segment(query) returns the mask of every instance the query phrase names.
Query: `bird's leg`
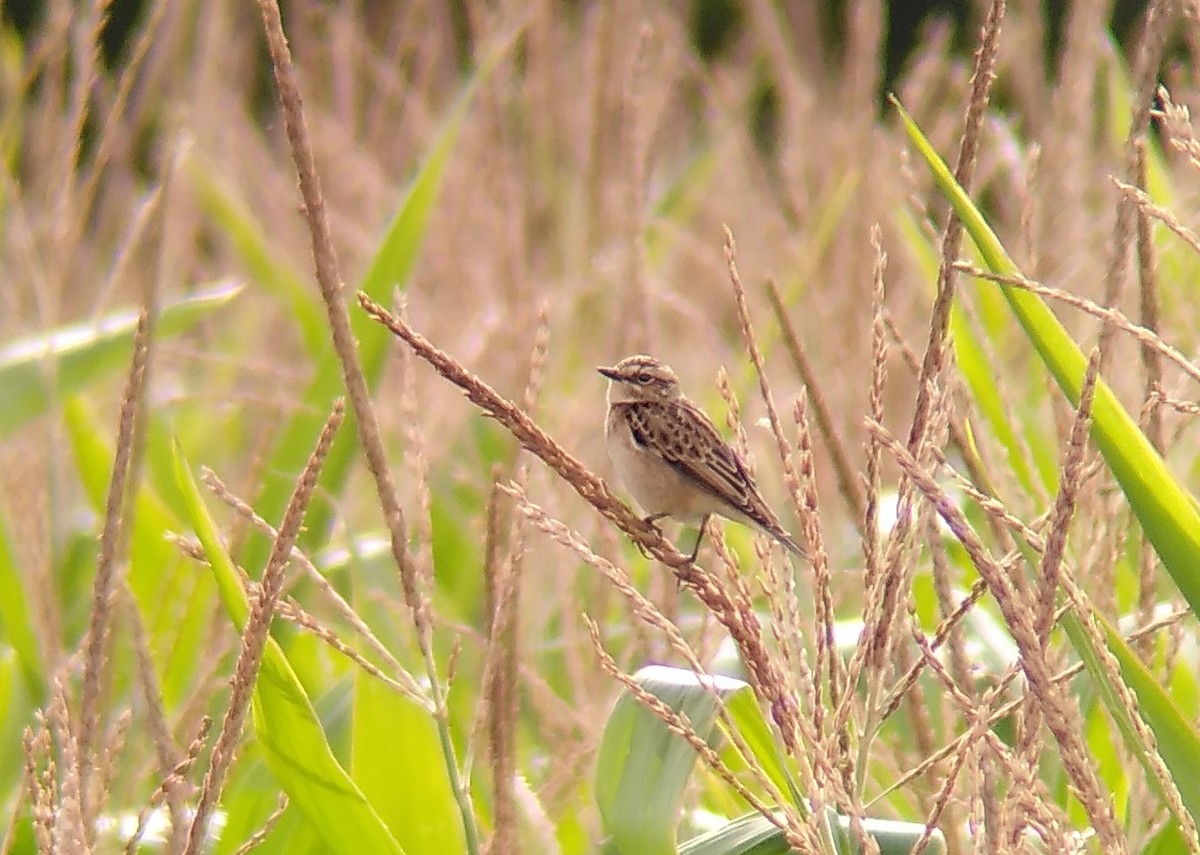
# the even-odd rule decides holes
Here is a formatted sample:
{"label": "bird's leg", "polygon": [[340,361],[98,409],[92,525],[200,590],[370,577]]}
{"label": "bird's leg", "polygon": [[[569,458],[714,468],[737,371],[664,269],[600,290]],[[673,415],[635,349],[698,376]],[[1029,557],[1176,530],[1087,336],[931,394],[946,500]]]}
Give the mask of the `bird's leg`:
{"label": "bird's leg", "polygon": [[670,515],[666,513],[656,513],[644,517],[642,522],[653,527],[661,532],[661,528],[657,525],[657,521]]}
{"label": "bird's leg", "polygon": [[697,539],[693,550],[688,559],[688,563],[694,563],[698,555],[702,543],[706,528],[707,523],[711,515],[705,514],[701,520]]}
{"label": "bird's leg", "polygon": [[[641,521],[655,530],[660,536],[664,536],[661,527],[657,525],[657,521],[670,515],[666,513],[657,513],[646,516]],[[652,557],[643,544],[635,540],[635,544],[642,555],[648,559]]]}

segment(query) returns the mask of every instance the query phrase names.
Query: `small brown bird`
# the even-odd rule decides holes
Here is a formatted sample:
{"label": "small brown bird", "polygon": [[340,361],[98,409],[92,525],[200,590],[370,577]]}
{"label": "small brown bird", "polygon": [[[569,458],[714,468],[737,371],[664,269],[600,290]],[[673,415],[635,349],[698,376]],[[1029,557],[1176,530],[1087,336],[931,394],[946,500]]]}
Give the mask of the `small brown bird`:
{"label": "small brown bird", "polygon": [[646,521],[652,523],[667,516],[685,522],[699,521],[700,533],[690,559],[696,559],[708,517],[714,514],[755,527],[773,538],[799,557],[808,560],[808,553],[784,528],[764,500],[741,457],[721,436],[708,416],[683,394],[673,369],[647,355],[627,356],[614,367],[598,367],[598,372],[610,380],[606,426],[607,446],[618,476],[648,515]]}

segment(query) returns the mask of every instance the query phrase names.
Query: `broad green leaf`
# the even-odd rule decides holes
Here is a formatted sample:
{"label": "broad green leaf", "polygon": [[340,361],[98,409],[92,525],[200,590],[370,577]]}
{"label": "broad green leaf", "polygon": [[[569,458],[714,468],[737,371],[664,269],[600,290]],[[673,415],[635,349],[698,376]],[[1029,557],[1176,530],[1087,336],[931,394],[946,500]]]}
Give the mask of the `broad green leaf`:
{"label": "broad green leaf", "polygon": [[[680,855],[787,855],[791,852],[781,831],[765,817],[756,812],[738,818],[716,830],[693,838],[679,848]],[[864,829],[878,844],[881,855],[908,855],[925,830],[923,824],[866,818],[862,821]],[[947,851],[944,835],[936,829],[920,853],[927,855],[943,855]],[[859,853],[861,849],[850,829],[850,820],[845,817],[838,817],[840,828],[851,842],[851,853]]]}
{"label": "broad green leaf", "polygon": [[[779,792],[790,796],[794,805],[805,816],[807,812],[807,806],[787,768],[786,762],[773,731],[766,720],[750,685],[744,683],[741,688],[730,692],[725,699],[727,708],[732,725],[737,728],[740,737]],[[727,725],[722,721],[718,723],[724,731]]]}
{"label": "broad green leaf", "polygon": [[[1098,379],[1093,400],[1091,437],[1109,466],[1152,545],[1191,608],[1200,609],[1200,512],[1194,498],[1180,485],[1107,385]],[[1182,717],[1158,684],[1143,672],[1135,656],[1123,645],[1116,645],[1110,632],[1109,646],[1122,662],[1123,674],[1136,693],[1147,723],[1166,740],[1160,749],[1193,817],[1200,817],[1200,788],[1196,787],[1194,733],[1188,726],[1180,733]],[[1022,327],[1059,385],[1074,405],[1078,401],[1088,360],[1039,297],[1015,287],[999,286]],[[1001,275],[1021,275],[997,237],[908,114],[896,103],[910,138],[928,163],[942,192],[947,196],[990,270]],[[1098,684],[1113,716],[1120,722],[1122,715],[1102,683]],[[1075,648],[1086,661],[1089,651],[1085,644]],[[1126,740],[1131,751],[1138,753],[1139,744]],[[1072,642],[1081,634],[1071,633]]]}
{"label": "broad green leaf", "polygon": [[[132,352],[133,334],[137,323],[138,309],[115,311],[94,321],[71,325],[11,343],[0,349],[0,439],[45,412],[54,398],[77,392],[111,373],[128,367]],[[242,288],[230,280],[224,280],[162,307],[154,330],[158,339],[168,338],[183,332],[232,300]]]}
{"label": "broad green leaf", "polygon": [[466,851],[463,828],[434,721],[429,710],[358,669],[354,681],[353,737],[351,770],[355,780],[406,851],[415,855]]}
{"label": "broad green leaf", "polygon": [[[618,851],[627,855],[651,855],[675,852],[676,827],[684,790],[696,761],[695,751],[683,738],[671,732],[662,721],[627,692],[622,694],[607,722],[597,758],[596,797],[605,830]],[[662,666],[646,666],[632,677],[639,685],[688,719],[702,739],[709,736],[719,708],[718,696],[723,698],[747,686],[740,680],[715,676],[703,684],[693,671]]]}
{"label": "broad green leaf", "polygon": [[[331,850],[344,853],[399,853],[403,851],[384,823],[333,754],[315,710],[279,645],[268,637],[254,689],[252,707],[257,742],[273,775],[296,807],[318,831]],[[193,527],[202,544],[217,583],[222,602],[235,627],[241,630],[247,621],[250,607],[233,563],[210,516],[181,449],[176,446],[176,476]]]}

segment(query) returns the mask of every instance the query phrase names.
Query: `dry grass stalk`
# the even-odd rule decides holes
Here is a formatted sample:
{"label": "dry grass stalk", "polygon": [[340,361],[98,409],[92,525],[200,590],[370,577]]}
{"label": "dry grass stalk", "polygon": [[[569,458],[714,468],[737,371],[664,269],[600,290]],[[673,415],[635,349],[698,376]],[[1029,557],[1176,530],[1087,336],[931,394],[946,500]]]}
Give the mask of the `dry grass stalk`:
{"label": "dry grass stalk", "polygon": [[[206,715],[201,721],[198,731],[183,756],[169,769],[159,785],[138,814],[135,829],[126,842],[124,850],[128,855],[133,855],[138,851],[140,843],[146,831],[152,813],[160,804],[171,799],[174,793],[180,792],[186,789],[187,776],[199,756],[205,745],[212,722]],[[174,813],[171,820],[174,824]]]}
{"label": "dry grass stalk", "polygon": [[815,420],[837,478],[839,492],[849,508],[851,517],[860,528],[864,513],[863,501],[858,484],[858,476],[850,461],[849,456],[834,425],[833,416],[817,374],[783,304],[783,298],[774,280],[767,280],[766,289],[776,321],[782,333],[785,348],[808,393]]}
{"label": "dry grass stalk", "polygon": [[[165,774],[179,763],[181,753],[172,736],[163,702],[162,693],[141,614],[126,581],[122,588],[122,595],[128,616],[138,667],[138,678],[146,708],[146,717],[156,752],[159,769]],[[171,783],[171,789],[166,793],[173,838],[172,842],[176,849],[181,849],[187,824],[185,800],[188,794],[188,787],[183,785],[182,780]]]}
{"label": "dry grass stalk", "polygon": [[1093,350],[1088,362],[1060,476],[1059,489],[1051,513],[1042,560],[1035,621],[1035,628],[1044,648],[1048,645],[1050,631],[1053,625],[1055,600],[1070,524],[1074,516],[1077,498],[1081,484],[1080,471],[1083,463],[1091,421],[1091,407],[1099,370],[1100,356],[1098,348]]}
{"label": "dry grass stalk", "polygon": [[[1174,7],[1172,0],[1151,0],[1146,12],[1142,38],[1137,50],[1133,73],[1134,83],[1131,121],[1126,143],[1125,174],[1128,181],[1137,181],[1137,142],[1145,139],[1160,67]],[[1136,235],[1140,200],[1124,193],[1118,201],[1112,237],[1109,246],[1110,255],[1105,280],[1104,306],[1116,306],[1124,289],[1127,257]],[[1106,324],[1101,331],[1098,343],[1102,370],[1107,366],[1110,340],[1115,333],[1114,325]],[[1122,189],[1130,185],[1113,178]]]}
{"label": "dry grass stalk", "polygon": [[[890,785],[886,792],[895,791],[924,775],[933,767],[956,755],[966,743],[968,734],[964,733],[925,758],[916,766],[906,772]],[[1172,626],[1191,615],[1190,609],[1181,609],[1139,628],[1125,637],[1126,642],[1134,643]],[[989,711],[988,726],[993,728],[1001,721],[1014,715],[1026,702],[1024,697],[1019,697]],[[989,696],[994,699],[999,699],[1020,673],[1019,663],[1010,668],[996,683]],[[1077,662],[1053,675],[1052,682],[1056,685],[1065,684],[1083,671],[1084,663]],[[918,664],[924,668],[925,662],[923,658]],[[929,645],[931,652],[936,649],[934,645]]]}
{"label": "dry grass stalk", "polygon": [[87,799],[92,771],[95,767],[94,742],[98,728],[102,673],[105,665],[105,648],[110,633],[118,548],[123,536],[122,506],[126,500],[136,440],[135,432],[140,428],[136,416],[143,393],[149,355],[151,315],[145,310],[139,317],[134,337],[134,350],[130,370],[121,405],[116,445],[100,540],[100,548],[93,584],[91,617],[86,637],[77,754],[79,776],[85,801],[81,805],[84,817],[92,817]]}
{"label": "dry grass stalk", "polygon": [[[1156,255],[1150,218],[1139,205],[1137,223],[1137,246],[1140,324],[1155,336],[1160,336],[1160,305]],[[1157,594],[1156,575],[1156,556],[1143,530],[1139,552],[1139,579],[1138,602],[1140,620],[1146,622],[1151,618]],[[1145,379],[1145,397],[1147,402],[1163,380],[1162,356],[1152,348],[1144,344],[1140,348]],[[1160,455],[1165,455],[1166,443],[1162,409],[1158,407],[1149,407],[1143,429],[1150,443]],[[1137,171],[1137,185],[1144,190],[1148,188],[1148,147],[1144,138],[1136,141]],[[1148,656],[1151,648],[1148,643],[1140,648],[1142,656]]]}
{"label": "dry grass stalk", "polygon": [[[932,310],[926,349],[918,380],[918,390],[906,448],[919,460],[924,460],[933,437],[932,430],[936,421],[936,402],[942,398],[940,387],[946,360],[946,341],[955,289],[953,261],[958,255],[962,234],[962,223],[952,214],[942,237],[936,296]],[[881,589],[874,599],[877,619],[871,622],[874,634],[869,643],[870,659],[877,673],[881,673],[894,635],[899,594],[907,575],[902,569],[902,558],[907,554],[912,535],[912,485],[902,477],[897,502],[897,514],[887,551],[886,571],[880,576]],[[989,98],[1001,23],[1005,7],[1004,0],[996,0],[989,7],[972,73],[970,96],[953,177],[969,192],[975,168],[984,115]]]}
{"label": "dry grass stalk", "polygon": [[1189,109],[1184,105],[1175,104],[1165,86],[1159,86],[1156,91],[1159,109],[1152,112],[1152,116],[1161,119],[1171,146],[1186,156],[1193,167],[1200,169],[1200,142],[1195,137],[1191,123]]}
{"label": "dry grass stalk", "polygon": [[1108,852],[1118,853],[1126,851],[1124,839],[1117,826],[1110,798],[1101,786],[1083,741],[1078,710],[1052,682],[1048,666],[1035,632],[1026,600],[1016,590],[1014,582],[990,555],[964,516],[933,478],[923,471],[909,452],[880,425],[868,422],[869,429],[876,434],[916,486],[937,511],[963,546],[996,600],[1020,652],[1022,669],[1045,718],[1046,723],[1059,745],[1064,768],[1102,843]]}
{"label": "dry grass stalk", "polygon": [[946,688],[951,698],[966,714],[966,720],[970,725],[957,749],[951,756],[950,768],[946,771],[941,785],[926,813],[926,827],[918,843],[914,844],[911,851],[920,852],[928,841],[932,831],[938,827],[941,818],[948,806],[959,776],[968,760],[974,757],[981,742],[986,742],[990,732],[987,699],[975,705],[944,669],[932,650],[923,634],[917,631],[914,624],[913,636],[922,659]]}
{"label": "dry grass stalk", "polygon": [[58,797],[57,792],[57,779],[50,733],[45,721],[39,712],[38,730],[26,727],[23,734],[24,777],[29,799],[31,819],[36,843],[40,852],[57,852],[56,818]]}
{"label": "dry grass stalk", "polygon": [[[1046,657],[1050,656],[1050,633],[1055,621],[1054,604],[1063,570],[1063,557],[1071,522],[1075,514],[1077,497],[1081,486],[1080,471],[1086,449],[1091,420],[1091,407],[1101,359],[1100,350],[1097,346],[1089,358],[1063,462],[1058,491],[1051,511],[1048,534],[1042,556],[1034,614],[1034,628]],[[1041,721],[1041,709],[1037,704],[1029,703],[1018,718],[1018,749],[1026,766],[1028,777],[1033,777],[1041,747],[1039,736]],[[1009,831],[1009,839],[1015,844],[1023,831],[1023,825],[1017,820]]]}
{"label": "dry grass stalk", "polygon": [[1155,204],[1147,192],[1138,186],[1120,180],[1115,177],[1111,179],[1118,189],[1128,198],[1132,199],[1140,210],[1147,216],[1160,222],[1192,249],[1200,255],[1200,238],[1195,231],[1183,224],[1175,214],[1165,207]]}
{"label": "dry grass stalk", "polygon": [[[369,471],[373,477],[405,598],[416,625],[418,639],[430,678],[435,708],[441,712],[444,706],[432,650],[431,629],[420,597],[417,571],[407,553],[407,529],[378,424],[341,291],[342,284],[311,143],[306,124],[296,74],[282,24],[281,12],[275,0],[258,0],[284,122],[298,176],[306,222],[310,233],[317,281],[329,322],[333,344],[339,359]],[[474,848],[474,822],[465,809],[463,817],[469,844]],[[454,758],[445,758],[452,781],[458,780]],[[457,796],[464,797],[464,791],[456,785]]]}
{"label": "dry grass stalk", "polygon": [[[883,397],[887,381],[887,359],[888,355],[887,330],[884,322],[885,292],[885,275],[887,264],[887,254],[883,248],[881,227],[876,222],[871,228],[871,243],[875,253],[872,295],[872,325],[871,376],[868,394],[868,410],[870,417],[883,424]],[[881,487],[880,464],[881,453],[878,444],[868,436],[865,445],[866,459],[864,473],[866,499],[858,516],[863,521],[861,525],[864,560],[864,587],[870,589],[881,571],[882,559],[879,549],[879,507]]]}
{"label": "dry grass stalk", "polygon": [[411,676],[403,681],[394,678],[378,667],[357,650],[347,644],[332,630],[322,624],[292,599],[288,598],[277,603],[276,614],[279,618],[293,623],[300,628],[311,634],[345,657],[368,674],[415,704],[428,708],[430,702],[427,694],[411,684]]}
{"label": "dry grass stalk", "polygon": [[210,760],[189,830],[185,854],[194,855],[203,847],[212,813],[218,803],[241,732],[269,634],[269,629],[282,588],[286,568],[322,466],[344,417],[344,402],[338,398],[290,498],[261,580],[260,588],[242,632],[242,645],[235,668],[230,699]]}
{"label": "dry grass stalk", "polygon": [[[725,257],[731,283],[733,288],[743,340],[754,365],[783,471],[783,476],[796,511],[803,524],[803,539],[812,555],[817,596],[816,625],[814,633],[816,640],[816,658],[813,670],[815,702],[812,709],[819,738],[821,733],[823,708],[821,701],[820,676],[827,664],[831,705],[836,706],[842,695],[840,661],[836,654],[834,638],[834,617],[830,584],[828,559],[820,526],[813,468],[813,455],[801,404],[796,405],[796,423],[800,425],[802,478],[796,471],[789,446],[773,399],[762,353],[758,346],[745,295],[736,264],[736,248],[732,232],[725,227]],[[795,602],[796,597],[793,573],[787,572],[782,592],[786,602]]]}
{"label": "dry grass stalk", "polygon": [[[489,619],[488,650],[484,667],[484,702],[488,710],[489,756],[492,768],[493,802],[493,834],[488,850],[499,855],[519,849],[516,783],[518,772],[516,737],[519,723],[518,663],[523,657],[520,622],[520,603],[521,581],[526,550],[526,517],[514,514],[509,534],[506,560],[492,565],[499,574],[491,582],[493,608]],[[524,410],[531,413],[535,412],[545,374],[549,344],[549,330],[547,313],[544,305],[539,312],[523,399]],[[528,481],[529,467],[522,461],[515,471],[514,483],[523,491]]]}
{"label": "dry grass stalk", "polygon": [[1122,679],[1120,665],[1109,649],[1104,631],[1100,627],[1094,608],[1071,574],[1063,573],[1062,586],[1069,598],[1073,610],[1087,634],[1106,682],[1124,709],[1127,718],[1145,749],[1144,758],[1158,784],[1158,788],[1179,825],[1190,852],[1196,855],[1200,852],[1200,840],[1194,818],[1184,806],[1173,776],[1157,749],[1157,741],[1152,731],[1141,716],[1138,699],[1127,683]]}
{"label": "dry grass stalk", "polygon": [[[417,620],[418,626],[429,626],[432,622],[429,594],[434,588],[432,501],[429,485],[429,467],[424,434],[420,426],[419,409],[416,393],[415,365],[411,353],[400,353],[399,370],[401,391],[399,404],[403,437],[405,441],[404,461],[408,471],[408,479],[416,493],[418,511],[410,522],[413,529],[412,536],[407,539],[416,543],[416,554],[413,561],[416,571],[419,616]],[[407,307],[402,296],[397,296],[397,314],[404,317]]]}
{"label": "dry grass stalk", "polygon": [[[1087,299],[1058,288],[1050,287],[1024,277],[994,274],[961,262],[957,267],[972,276],[1025,290],[1044,298],[1056,300],[1086,312],[1128,334],[1142,346],[1159,354],[1183,371],[1191,379],[1200,383],[1200,369],[1176,348],[1162,340],[1157,333],[1131,321],[1119,310],[1105,307]],[[1200,243],[1196,249],[1200,253]]]}
{"label": "dry grass stalk", "polygon": [[283,817],[289,805],[289,800],[286,795],[281,793],[276,807],[259,828],[236,849],[233,855],[246,855],[263,843],[274,828]]}

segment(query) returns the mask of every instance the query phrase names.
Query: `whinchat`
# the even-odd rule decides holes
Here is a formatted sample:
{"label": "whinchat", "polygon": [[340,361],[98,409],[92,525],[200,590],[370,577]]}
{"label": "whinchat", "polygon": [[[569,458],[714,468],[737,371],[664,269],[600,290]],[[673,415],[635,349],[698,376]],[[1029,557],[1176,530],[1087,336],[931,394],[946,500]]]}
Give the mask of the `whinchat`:
{"label": "whinchat", "polygon": [[596,369],[611,381],[607,397],[606,441],[617,474],[648,515],[646,521],[652,523],[667,516],[685,522],[699,521],[700,533],[690,559],[696,558],[708,518],[714,514],[756,527],[802,558],[808,559],[805,549],[788,533],[766,503],[741,457],[722,437],[708,416],[682,393],[678,379],[670,367],[647,355],[627,356],[615,366]]}

